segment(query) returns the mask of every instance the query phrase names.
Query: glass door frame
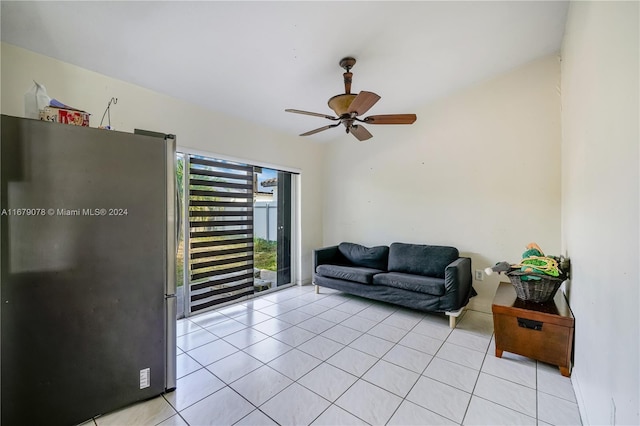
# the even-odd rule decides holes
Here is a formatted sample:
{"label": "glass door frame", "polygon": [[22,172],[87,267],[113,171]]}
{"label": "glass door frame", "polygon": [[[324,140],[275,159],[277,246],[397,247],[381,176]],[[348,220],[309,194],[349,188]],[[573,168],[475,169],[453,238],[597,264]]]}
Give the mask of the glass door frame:
{"label": "glass door frame", "polygon": [[[291,282],[277,285],[273,288],[256,293],[243,299],[239,299],[215,306],[212,310],[228,305],[297,285],[301,285],[301,261],[302,257],[301,244],[301,224],[300,220],[301,202],[300,186],[301,170],[289,167],[239,158],[185,147],[177,146],[176,152],[183,155],[184,162],[183,175],[183,188],[186,195],[189,186],[188,155],[196,155],[219,160],[230,161],[273,170],[291,173],[290,216],[290,231],[291,235],[290,244],[290,274]],[[184,304],[183,317],[190,317],[189,305],[190,301],[189,280],[189,259],[187,255],[189,240],[189,221],[184,219],[189,217],[189,204],[184,202],[186,198],[184,194],[182,202],[183,213],[182,214],[183,220],[181,225],[183,229],[184,258],[183,269],[183,288]],[[208,311],[203,309],[203,313]]]}

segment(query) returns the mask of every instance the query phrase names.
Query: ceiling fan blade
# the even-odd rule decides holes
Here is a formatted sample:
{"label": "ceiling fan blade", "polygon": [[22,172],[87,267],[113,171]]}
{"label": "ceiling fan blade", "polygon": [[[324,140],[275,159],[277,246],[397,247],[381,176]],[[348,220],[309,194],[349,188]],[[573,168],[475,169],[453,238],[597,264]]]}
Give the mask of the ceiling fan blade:
{"label": "ceiling fan blade", "polygon": [[336,124],[324,126],[307,132],[299,135],[302,136],[307,136],[315,134],[328,129],[331,128],[338,126],[341,123],[336,123]]}
{"label": "ceiling fan blade", "polygon": [[366,117],[363,121],[369,124],[411,124],[415,122],[418,117],[414,114],[391,114],[389,115],[375,115]]}
{"label": "ceiling fan blade", "polygon": [[320,117],[332,120],[338,120],[338,118],[336,117],[331,116],[319,113],[305,111],[294,109],[285,109],[286,112],[288,112],[307,115]]}
{"label": "ceiling fan blade", "polygon": [[373,92],[361,91],[355,98],[350,105],[347,111],[349,113],[356,112],[356,115],[361,115],[367,112],[381,97],[374,93]]}
{"label": "ceiling fan blade", "polygon": [[372,138],[372,134],[365,128],[361,125],[352,125],[350,128],[350,133],[354,135],[359,141],[363,141]]}

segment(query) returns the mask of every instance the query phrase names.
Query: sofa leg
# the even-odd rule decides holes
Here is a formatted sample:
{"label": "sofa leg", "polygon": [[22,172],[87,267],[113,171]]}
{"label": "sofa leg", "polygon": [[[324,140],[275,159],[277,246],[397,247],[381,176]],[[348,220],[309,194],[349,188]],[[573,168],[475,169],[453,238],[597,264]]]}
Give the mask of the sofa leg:
{"label": "sofa leg", "polygon": [[453,329],[456,327],[456,323],[457,319],[462,313],[464,309],[464,307],[458,310],[445,312],[446,315],[449,316],[449,324],[451,329]]}
{"label": "sofa leg", "polygon": [[317,285],[315,285],[315,292],[316,294],[320,294],[319,288],[321,288]]}

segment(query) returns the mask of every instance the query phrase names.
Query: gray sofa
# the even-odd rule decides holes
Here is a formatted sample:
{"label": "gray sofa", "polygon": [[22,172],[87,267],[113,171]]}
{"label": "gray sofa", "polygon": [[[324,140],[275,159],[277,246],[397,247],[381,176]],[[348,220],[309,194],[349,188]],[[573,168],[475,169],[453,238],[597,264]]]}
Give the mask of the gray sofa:
{"label": "gray sofa", "polygon": [[470,298],[476,294],[472,286],[471,258],[461,257],[455,247],[394,243],[389,246],[366,247],[358,244],[344,242],[336,246],[326,247],[314,250],[314,282],[317,294],[321,286],[376,300],[387,302],[422,311],[447,313],[450,319],[450,326],[454,329],[456,319],[467,304]]}

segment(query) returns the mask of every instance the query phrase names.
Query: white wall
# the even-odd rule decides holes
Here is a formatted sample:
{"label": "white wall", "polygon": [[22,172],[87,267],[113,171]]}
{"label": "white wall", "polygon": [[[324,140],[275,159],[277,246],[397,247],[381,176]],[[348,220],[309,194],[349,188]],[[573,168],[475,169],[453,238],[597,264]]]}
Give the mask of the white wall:
{"label": "white wall", "polygon": [[301,170],[301,261],[301,269],[296,279],[307,284],[311,279],[311,251],[322,244],[322,171],[321,165],[324,150],[322,146],[298,137],[294,137],[173,98],[10,45],[1,43],[1,113],[11,115],[24,116],[24,94],[33,84],[33,79],[45,85],[50,96],[65,103],[92,113],[91,126],[97,127],[109,100],[113,97],[118,98],[118,103],[111,109],[111,124],[117,130],[131,132],[136,128],[176,134],[179,146],[246,161],[253,164]]}
{"label": "white wall", "polygon": [[[326,188],[324,210],[324,244],[352,241],[367,245],[388,244],[395,241],[456,246],[463,255],[472,256],[473,269],[483,269],[500,261],[517,261],[529,242],[536,241],[547,253],[558,254],[560,249],[560,136],[559,58],[549,55],[499,77],[467,89],[416,111],[384,111],[384,98],[393,94],[381,94],[383,98],[369,113],[417,112],[417,122],[410,126],[366,126],[375,136],[366,142],[359,142],[349,135],[331,144],[327,153]],[[495,275],[473,285],[482,297],[471,299],[473,308],[489,311],[498,279]]]}
{"label": "white wall", "polygon": [[562,247],[572,260],[572,282],[569,288],[570,304],[576,318],[575,364],[572,376],[584,424],[640,424],[639,411],[640,363],[639,342],[639,174],[639,2],[573,2],[570,7],[562,51]]}

